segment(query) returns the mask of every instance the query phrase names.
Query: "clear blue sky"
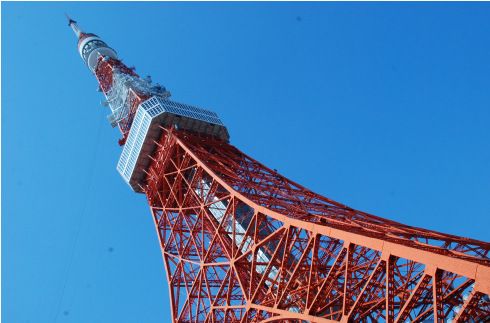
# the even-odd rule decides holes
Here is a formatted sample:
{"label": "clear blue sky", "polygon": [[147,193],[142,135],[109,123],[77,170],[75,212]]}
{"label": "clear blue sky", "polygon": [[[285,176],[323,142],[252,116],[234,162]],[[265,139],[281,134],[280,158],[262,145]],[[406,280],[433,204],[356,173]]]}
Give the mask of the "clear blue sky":
{"label": "clear blue sky", "polygon": [[77,40],[62,13],[67,12],[84,30],[101,36],[128,65],[135,65],[138,73],[166,86],[174,100],[216,111],[228,127],[232,143],[257,160],[310,189],[359,210],[408,224],[490,242],[490,19],[490,3],[340,3],[252,2],[244,3],[1,2],[2,51],[2,319],[6,322],[121,322],[170,322],[168,287],[156,233],[144,196],[133,193],[115,170],[122,149],[116,144],[120,134],[107,122],[108,109],[101,106],[96,80],[83,64],[76,47]]}

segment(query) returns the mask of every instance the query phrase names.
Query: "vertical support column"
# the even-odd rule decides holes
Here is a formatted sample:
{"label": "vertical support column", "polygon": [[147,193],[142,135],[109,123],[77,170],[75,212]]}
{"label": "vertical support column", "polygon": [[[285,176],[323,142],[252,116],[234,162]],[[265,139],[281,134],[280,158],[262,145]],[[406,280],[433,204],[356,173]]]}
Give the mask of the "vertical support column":
{"label": "vertical support column", "polygon": [[350,311],[351,303],[351,294],[353,291],[351,290],[352,286],[353,277],[354,273],[352,268],[353,266],[353,256],[355,249],[356,245],[349,242],[345,243],[347,250],[347,255],[345,273],[344,289],[343,306],[343,317],[347,318]]}
{"label": "vertical support column", "polygon": [[314,295],[312,291],[313,279],[316,277],[318,261],[318,252],[321,236],[316,232],[313,233],[314,240],[314,244],[312,257],[310,266],[310,270],[308,280],[306,303],[305,310],[305,314],[309,314],[309,311],[310,305]]}
{"label": "vertical support column", "polygon": [[435,272],[433,279],[433,297],[434,319],[434,323],[444,323],[444,308],[443,297],[442,282],[443,270],[437,269]]}
{"label": "vertical support column", "polygon": [[386,276],[387,274],[386,281],[386,323],[394,323],[394,302],[395,288],[394,269],[397,257],[389,255],[386,263]]}

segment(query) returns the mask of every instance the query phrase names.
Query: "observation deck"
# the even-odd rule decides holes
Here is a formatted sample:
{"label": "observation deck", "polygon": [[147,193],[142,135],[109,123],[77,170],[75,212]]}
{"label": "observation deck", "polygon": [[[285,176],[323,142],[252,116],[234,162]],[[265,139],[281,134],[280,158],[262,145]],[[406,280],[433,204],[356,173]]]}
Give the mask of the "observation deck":
{"label": "observation deck", "polygon": [[144,193],[140,186],[143,186],[143,181],[146,175],[144,171],[149,167],[151,161],[150,157],[153,153],[156,145],[155,143],[161,135],[162,130],[160,126],[176,126],[182,129],[190,130],[206,134],[210,134],[227,141],[230,137],[224,124],[215,112],[170,100],[165,98],[154,96],[139,105],[125,145],[117,166],[117,169],[123,178],[131,187],[136,193]]}

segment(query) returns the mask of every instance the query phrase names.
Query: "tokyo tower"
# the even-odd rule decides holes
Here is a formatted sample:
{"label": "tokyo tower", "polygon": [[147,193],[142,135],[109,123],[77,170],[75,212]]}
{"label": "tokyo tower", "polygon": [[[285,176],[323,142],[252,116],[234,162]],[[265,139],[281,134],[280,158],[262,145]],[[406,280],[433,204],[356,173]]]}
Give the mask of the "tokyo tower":
{"label": "tokyo tower", "polygon": [[122,135],[119,144],[124,147],[116,169],[134,192],[146,195],[159,240],[169,286],[172,322],[179,323],[315,322],[320,323],[347,322],[384,322],[388,323],[423,322],[450,323],[475,322],[490,322],[490,243],[405,225],[356,210],[315,193],[271,170],[230,144],[228,130],[215,112],[170,100],[170,94],[163,85],[153,84],[151,77],[143,78],[119,59],[115,50],[94,34],[84,32],[75,21],[67,17],[71,27],[78,38],[78,50],[89,70],[95,75],[106,98],[101,104],[110,109],[109,120],[112,127],[118,127]]}

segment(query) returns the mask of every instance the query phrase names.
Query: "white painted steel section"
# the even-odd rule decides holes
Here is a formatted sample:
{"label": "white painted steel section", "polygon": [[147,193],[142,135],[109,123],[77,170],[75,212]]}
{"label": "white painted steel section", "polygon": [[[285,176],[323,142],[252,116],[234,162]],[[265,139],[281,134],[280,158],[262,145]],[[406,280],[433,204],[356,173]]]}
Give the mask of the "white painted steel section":
{"label": "white painted steel section", "polygon": [[188,117],[194,119],[205,121],[210,123],[224,126],[222,121],[214,111],[207,110],[200,108],[177,102],[156,97],[154,97],[141,104],[153,117],[157,115],[164,112],[169,112],[181,116]]}
{"label": "white painted steel section", "polygon": [[150,126],[152,117],[143,109],[138,109],[133,124],[132,128],[125,145],[117,166],[117,169],[124,179],[129,184],[130,180],[140,152],[142,145]]}
{"label": "white painted steel section", "polygon": [[108,56],[117,59],[117,54],[112,48],[106,47],[98,47],[90,53],[87,59],[86,63],[89,69],[93,72],[95,72],[95,68],[97,64],[98,60],[98,56],[101,55]]}
{"label": "white painted steel section", "polygon": [[[181,128],[199,131],[205,133],[211,131],[213,135],[218,136],[224,139],[229,139],[228,132],[222,121],[215,112],[199,108],[173,101],[160,97],[153,97],[139,105],[125,145],[117,166],[117,169],[123,178],[132,188],[136,192],[142,192],[140,186],[143,182],[146,175],[143,170],[147,168],[151,162],[150,155],[152,155],[155,147],[154,141],[158,139],[161,133],[161,129],[158,125],[170,126],[180,122],[182,123]],[[124,103],[115,99],[121,99],[124,95],[116,95],[114,102],[107,101],[115,113],[122,109],[124,115]],[[124,82],[126,75],[121,76],[120,82]]]}
{"label": "white painted steel section", "polygon": [[84,33],[82,29],[78,26],[76,22],[72,22],[71,21],[70,26],[75,33],[78,38],[80,38],[80,36],[83,32]]}
{"label": "white painted steel section", "polygon": [[79,48],[79,53],[83,59],[83,49],[85,45],[89,42],[94,40],[98,40],[102,42],[104,41],[99,37],[97,36],[90,36],[92,37],[88,37],[85,39],[83,41],[80,45]]}
{"label": "white painted steel section", "polygon": [[113,85],[111,90],[105,95],[107,100],[102,105],[109,105],[112,112],[108,117],[111,123],[112,127],[116,127],[129,113],[130,105],[129,99],[130,89],[149,94],[147,95],[160,96],[166,98],[170,97],[170,92],[166,91],[165,87],[158,88],[153,86],[148,81],[135,76],[128,75],[120,72],[116,67],[113,71]]}

